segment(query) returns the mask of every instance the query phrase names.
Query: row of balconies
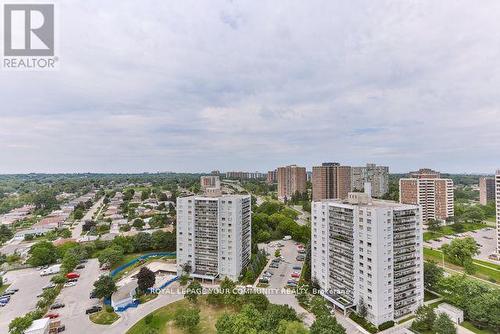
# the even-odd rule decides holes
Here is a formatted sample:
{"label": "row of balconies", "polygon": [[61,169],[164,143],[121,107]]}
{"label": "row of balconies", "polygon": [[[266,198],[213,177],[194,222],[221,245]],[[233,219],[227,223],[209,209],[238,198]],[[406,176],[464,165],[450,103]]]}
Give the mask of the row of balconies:
{"label": "row of balconies", "polygon": [[416,278],[413,276],[409,276],[411,277],[406,277],[394,280],[394,287],[399,287],[406,284],[411,283],[416,283]]}
{"label": "row of balconies", "polygon": [[394,273],[394,277],[397,279],[406,277],[411,276],[416,274],[415,266],[411,268],[406,270],[399,271]]}

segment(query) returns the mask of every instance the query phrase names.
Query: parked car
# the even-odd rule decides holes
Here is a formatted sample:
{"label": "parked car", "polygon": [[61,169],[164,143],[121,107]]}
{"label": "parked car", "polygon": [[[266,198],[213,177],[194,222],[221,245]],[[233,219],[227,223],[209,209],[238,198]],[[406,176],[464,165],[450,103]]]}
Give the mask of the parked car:
{"label": "parked car", "polygon": [[297,251],[299,252],[297,253],[302,254],[306,254],[306,250],[302,249],[301,249]]}
{"label": "parked car", "polygon": [[97,298],[95,292],[96,291],[92,291],[90,294],[90,299]]}
{"label": "parked car", "polygon": [[269,283],[269,279],[265,277],[262,277],[259,279],[259,283]]}
{"label": "parked car", "polygon": [[79,278],[80,276],[80,274],[73,272],[69,272],[71,273],[66,274],[66,278],[71,279]]}
{"label": "parked car", "polygon": [[57,309],[65,307],[65,304],[59,301],[57,301],[51,305],[50,309]]}
{"label": "parked car", "polygon": [[58,333],[61,332],[65,331],[65,325],[62,325],[58,327],[57,330]]}
{"label": "parked car", "polygon": [[42,290],[51,289],[55,287],[55,284],[53,283],[49,283],[49,284],[45,286],[41,289],[44,289]]}
{"label": "parked car", "polygon": [[293,266],[293,270],[300,270],[303,268],[300,266]]}
{"label": "parked car", "polygon": [[100,266],[100,270],[106,270],[110,269],[110,265],[107,263],[105,263]]}
{"label": "parked car", "polygon": [[297,284],[297,281],[293,279],[291,279],[287,281],[287,284]]}
{"label": "parked car", "polygon": [[291,277],[295,278],[299,278],[300,276],[300,274],[295,272],[291,274]]}
{"label": "parked car", "polygon": [[67,282],[78,282],[78,279],[76,278],[72,279],[68,279]]}
{"label": "parked car", "polygon": [[304,261],[305,260],[305,256],[303,255],[298,255],[296,258],[297,261]]}
{"label": "parked car", "polygon": [[279,268],[279,264],[275,262],[271,263],[269,267],[272,268],[276,268],[274,269]]}
{"label": "parked car", "polygon": [[76,266],[75,269],[84,269],[85,267],[85,265],[84,264],[80,264]]}
{"label": "parked car", "polygon": [[59,314],[57,313],[50,313],[45,316],[47,318],[54,319],[59,317]]}
{"label": "parked car", "polygon": [[64,284],[63,287],[71,287],[76,286],[76,282],[68,282]]}
{"label": "parked car", "polygon": [[84,312],[87,314],[91,314],[96,313],[102,310],[102,307],[98,305],[95,305],[89,308]]}
{"label": "parked car", "polygon": [[7,304],[10,300],[10,296],[6,296],[1,298],[0,299],[0,303],[4,303]]}

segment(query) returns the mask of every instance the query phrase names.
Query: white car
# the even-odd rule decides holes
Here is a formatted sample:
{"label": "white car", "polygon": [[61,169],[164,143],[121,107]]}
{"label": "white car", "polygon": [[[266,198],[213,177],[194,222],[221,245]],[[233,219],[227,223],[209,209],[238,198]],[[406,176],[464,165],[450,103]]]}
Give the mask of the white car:
{"label": "white car", "polygon": [[64,284],[64,287],[71,287],[76,286],[76,282],[68,282]]}

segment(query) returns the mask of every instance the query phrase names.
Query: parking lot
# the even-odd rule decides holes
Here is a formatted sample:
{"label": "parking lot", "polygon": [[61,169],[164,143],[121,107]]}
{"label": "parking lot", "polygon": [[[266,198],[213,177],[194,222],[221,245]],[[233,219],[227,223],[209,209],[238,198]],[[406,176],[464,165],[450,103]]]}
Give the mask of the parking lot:
{"label": "parking lot", "polygon": [[493,261],[487,257],[495,252],[496,246],[496,232],[494,228],[490,227],[480,230],[472,231],[461,233],[455,236],[451,235],[444,237],[444,236],[437,240],[431,240],[426,242],[426,246],[436,249],[440,248],[442,245],[450,243],[453,239],[458,238],[473,237],[480,246],[480,254],[475,257],[482,260],[486,260]]}
{"label": "parking lot", "polygon": [[91,332],[89,328],[97,326],[90,322],[88,315],[85,314],[85,310],[91,306],[98,303],[98,299],[90,299],[89,296],[93,288],[93,284],[98,278],[100,274],[99,264],[97,259],[90,259],[85,265],[87,266],[83,269],[76,272],[81,273],[76,286],[63,288],[57,299],[64,303],[66,307],[53,311],[60,314],[59,318],[66,327],[66,332],[71,333],[86,333]]}
{"label": "parking lot", "polygon": [[[302,270],[294,270],[293,266],[303,266],[303,261],[297,261],[296,258],[299,255],[296,243],[292,240],[273,242],[269,244],[259,244],[259,248],[266,250],[270,255],[270,260],[263,271],[269,271],[273,273],[269,281],[268,289],[285,289],[288,280],[292,279],[291,274],[296,271],[300,272]],[[288,305],[295,309],[298,314],[305,314],[305,322],[310,325],[314,320],[311,314],[310,314],[298,304],[294,294],[278,293],[269,293],[267,296],[271,303],[284,305]],[[268,268],[274,256],[276,249],[280,249],[282,260],[277,268]],[[278,242],[284,246],[282,247],[277,247]],[[259,284],[257,279],[257,281],[255,285]]]}
{"label": "parking lot", "polygon": [[50,276],[41,277],[38,270],[31,268],[29,269],[25,269],[7,272],[5,276],[7,279],[7,284],[11,284],[9,288],[16,288],[20,290],[12,296],[9,303],[4,307],[0,309],[0,333],[8,333],[8,326],[11,320],[17,317],[22,316],[28,312],[34,310],[38,299],[36,296],[42,292],[42,288],[50,282]]}

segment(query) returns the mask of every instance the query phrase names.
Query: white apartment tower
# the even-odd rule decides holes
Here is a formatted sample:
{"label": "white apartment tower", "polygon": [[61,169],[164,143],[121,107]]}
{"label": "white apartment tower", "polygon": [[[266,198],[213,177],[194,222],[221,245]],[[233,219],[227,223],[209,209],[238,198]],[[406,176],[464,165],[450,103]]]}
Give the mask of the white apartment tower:
{"label": "white apartment tower", "polygon": [[225,195],[217,197],[194,196],[177,198],[177,267],[178,275],[182,274],[184,266],[189,263],[192,277],[212,280],[227,277],[233,280],[237,280],[242,270],[249,264],[251,255],[251,197],[247,195]]}
{"label": "white apartment tower", "polygon": [[311,253],[312,277],[319,285],[325,298],[345,311],[349,309],[357,310],[362,302],[366,307],[368,320],[376,325],[387,321],[399,319],[415,311],[423,302],[424,297],[423,276],[423,240],[421,206],[402,204],[390,201],[373,200],[369,194],[361,193],[349,193],[347,200],[326,200],[312,202],[312,238]]}
{"label": "white apartment tower", "polygon": [[496,170],[495,181],[495,188],[496,208],[496,214],[497,234],[497,254],[500,255],[500,170]]}

